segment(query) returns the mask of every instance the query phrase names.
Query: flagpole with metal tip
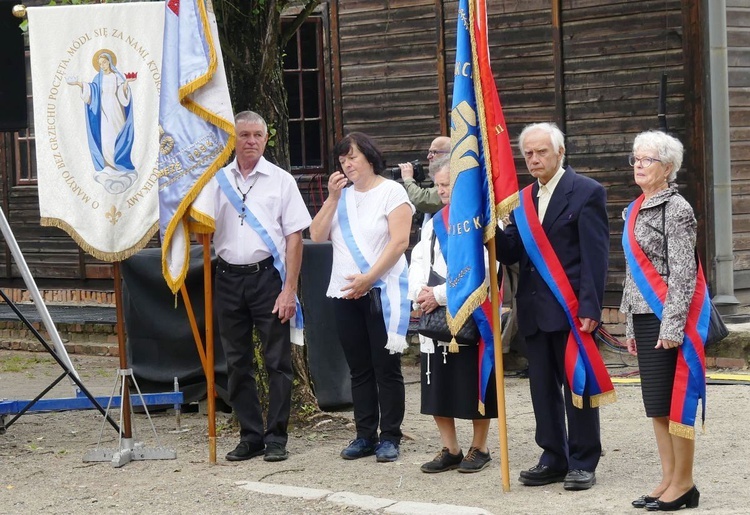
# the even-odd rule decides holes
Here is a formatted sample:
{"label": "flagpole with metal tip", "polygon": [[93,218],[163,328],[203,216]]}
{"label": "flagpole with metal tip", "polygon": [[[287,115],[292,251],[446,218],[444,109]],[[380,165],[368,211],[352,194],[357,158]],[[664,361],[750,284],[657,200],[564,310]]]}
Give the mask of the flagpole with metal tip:
{"label": "flagpole with metal tip", "polygon": [[492,316],[493,339],[495,343],[494,348],[495,365],[496,395],[498,411],[498,425],[501,455],[501,474],[503,489],[506,493],[510,491],[509,460],[505,398],[502,338],[498,281],[496,248],[494,237],[487,242],[488,257],[490,264],[489,270],[490,274],[490,296]]}
{"label": "flagpole with metal tip", "polygon": [[26,6],[22,4],[18,4],[13,6],[12,11],[13,16],[14,16],[20,19],[26,18]]}

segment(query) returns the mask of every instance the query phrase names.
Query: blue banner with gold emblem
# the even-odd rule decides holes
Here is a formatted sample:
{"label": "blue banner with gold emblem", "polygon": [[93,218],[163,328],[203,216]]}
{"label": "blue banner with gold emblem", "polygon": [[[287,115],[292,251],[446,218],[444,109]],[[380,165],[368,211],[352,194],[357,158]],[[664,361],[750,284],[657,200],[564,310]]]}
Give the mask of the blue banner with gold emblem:
{"label": "blue banner with gold emblem", "polygon": [[457,42],[451,125],[451,178],[452,190],[448,226],[448,253],[447,302],[448,320],[452,333],[456,333],[487,297],[488,293],[485,283],[484,243],[493,236],[496,222],[493,215],[494,202],[484,162],[485,158],[482,142],[481,118],[478,111],[474,72],[475,59],[472,47],[472,19],[474,9],[469,0],[461,0],[459,4],[457,28]]}

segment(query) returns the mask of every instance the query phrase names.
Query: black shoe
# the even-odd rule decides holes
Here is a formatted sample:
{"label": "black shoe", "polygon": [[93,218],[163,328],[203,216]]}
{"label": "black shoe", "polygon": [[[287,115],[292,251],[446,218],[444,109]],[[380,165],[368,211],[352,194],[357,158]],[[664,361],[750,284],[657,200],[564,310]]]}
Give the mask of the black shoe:
{"label": "black shoe", "polygon": [[631,505],[636,508],[645,508],[647,504],[655,502],[659,498],[646,495],[644,495],[631,502]]}
{"label": "black shoe", "polygon": [[589,489],[596,484],[596,477],[594,472],[577,469],[578,470],[570,470],[564,479],[564,489],[569,490],[585,490]]}
{"label": "black shoe", "polygon": [[684,506],[687,508],[696,508],[699,504],[700,493],[694,485],[691,489],[681,496],[673,501],[666,502],[659,499],[652,503],[649,503],[645,506],[648,511],[675,511],[680,509]]}
{"label": "black shoe", "polygon": [[275,442],[270,442],[265,449],[264,457],[264,461],[270,462],[274,462],[283,461],[287,459],[289,455],[284,444],[279,443]]}
{"label": "black shoe", "polygon": [[466,456],[461,462],[458,471],[462,473],[473,473],[481,471],[490,465],[491,457],[489,451],[487,453],[481,452],[477,447],[471,447]]}
{"label": "black shoe", "polygon": [[458,468],[464,458],[462,451],[455,455],[450,453],[448,448],[444,447],[433,459],[432,461],[425,463],[420,467],[420,470],[425,473],[437,473],[452,470]]}
{"label": "black shoe", "polygon": [[539,464],[528,470],[521,471],[519,481],[526,486],[541,486],[562,481],[566,478],[567,471],[555,471],[546,465]]}
{"label": "black shoe", "polygon": [[251,444],[250,442],[242,441],[231,451],[226,455],[225,459],[229,461],[241,461],[250,459],[257,456],[263,455],[265,448],[263,444]]}

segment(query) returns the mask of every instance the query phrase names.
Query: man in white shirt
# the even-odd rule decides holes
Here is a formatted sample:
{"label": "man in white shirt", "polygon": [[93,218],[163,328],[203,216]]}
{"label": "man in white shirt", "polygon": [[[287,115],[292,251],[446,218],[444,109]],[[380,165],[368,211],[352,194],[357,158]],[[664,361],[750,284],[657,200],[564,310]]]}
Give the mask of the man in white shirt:
{"label": "man in white shirt", "polygon": [[[257,113],[246,111],[235,116],[237,140],[235,160],[217,173],[211,184],[216,226],[213,244],[218,260],[215,283],[215,307],[223,348],[227,359],[229,378],[229,399],[240,423],[240,444],[225,456],[228,461],[240,461],[264,454],[264,461],[281,461],[287,459],[287,428],[290,411],[293,374],[291,359],[291,341],[301,336],[301,319],[296,295],[302,255],[302,231],[310,225],[311,218],[294,179],[289,173],[265,160],[263,155],[269,136],[266,122]],[[259,332],[269,384],[269,405],[265,429],[255,381],[253,331],[254,326]]]}

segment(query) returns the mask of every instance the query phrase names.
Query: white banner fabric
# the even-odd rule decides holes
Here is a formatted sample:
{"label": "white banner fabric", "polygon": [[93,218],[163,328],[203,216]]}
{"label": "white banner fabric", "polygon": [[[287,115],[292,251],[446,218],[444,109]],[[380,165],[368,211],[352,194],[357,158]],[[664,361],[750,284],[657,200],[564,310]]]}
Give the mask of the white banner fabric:
{"label": "white banner fabric", "polygon": [[121,261],[143,248],[158,229],[158,170],[159,136],[158,119],[164,21],[164,2],[28,7],[28,13],[34,119],[41,225],[63,228],[88,253],[103,261]]}

